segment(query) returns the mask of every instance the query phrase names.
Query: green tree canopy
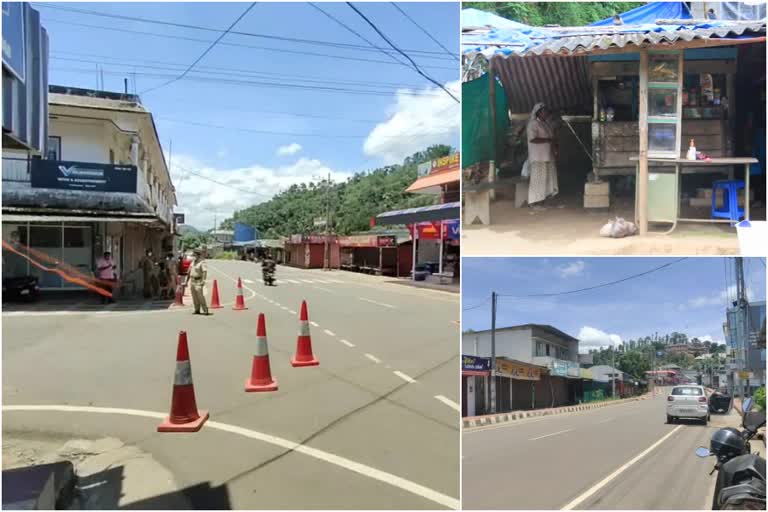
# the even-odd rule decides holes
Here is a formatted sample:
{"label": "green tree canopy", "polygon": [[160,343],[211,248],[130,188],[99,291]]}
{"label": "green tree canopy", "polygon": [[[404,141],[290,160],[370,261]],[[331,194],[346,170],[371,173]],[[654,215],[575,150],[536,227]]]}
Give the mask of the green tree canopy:
{"label": "green tree canopy", "polygon": [[463,2],[463,8],[473,8],[497,14],[508,19],[535,26],[541,26],[552,24],[563,26],[584,26],[643,5],[643,2]]}

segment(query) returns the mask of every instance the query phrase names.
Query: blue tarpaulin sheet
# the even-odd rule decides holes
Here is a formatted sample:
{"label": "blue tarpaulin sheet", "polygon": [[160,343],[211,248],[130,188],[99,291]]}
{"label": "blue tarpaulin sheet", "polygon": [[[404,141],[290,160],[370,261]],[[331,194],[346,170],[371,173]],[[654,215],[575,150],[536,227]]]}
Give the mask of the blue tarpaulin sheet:
{"label": "blue tarpaulin sheet", "polygon": [[[656,20],[665,19],[691,19],[692,17],[688,8],[683,2],[652,2],[620,14],[622,20],[624,25],[632,25],[655,24]],[[611,17],[591,24],[590,26],[602,26],[613,25],[613,18]]]}

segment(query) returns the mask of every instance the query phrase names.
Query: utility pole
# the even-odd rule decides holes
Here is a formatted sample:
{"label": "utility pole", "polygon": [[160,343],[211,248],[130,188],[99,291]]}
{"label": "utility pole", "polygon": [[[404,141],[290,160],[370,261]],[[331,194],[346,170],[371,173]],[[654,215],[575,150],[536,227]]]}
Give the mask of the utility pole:
{"label": "utility pole", "polygon": [[330,269],[330,229],[331,213],[330,190],[330,185],[331,175],[329,171],[328,175],[328,179],[326,183],[326,201],[327,205],[326,226],[325,242],[324,253],[324,270],[329,271]]}
{"label": "utility pole", "polygon": [[616,377],[615,356],[615,347],[613,346],[611,347],[612,361],[612,398],[615,398],[615,383]]}
{"label": "utility pole", "polygon": [[492,293],[492,305],[491,312],[492,310],[491,327],[491,369],[490,392],[490,412],[495,414],[497,409],[496,402],[496,345],[495,341],[496,321],[497,295],[494,290]]}
{"label": "utility pole", "polygon": [[[743,258],[737,257],[735,261],[737,296],[737,327],[736,331],[737,337],[736,343],[738,348],[737,368],[740,373],[739,378],[740,388],[740,396],[743,401],[746,394],[745,381],[742,377],[741,373],[748,370],[749,327],[748,318],[748,305],[744,279]],[[739,323],[742,328],[738,328]]]}

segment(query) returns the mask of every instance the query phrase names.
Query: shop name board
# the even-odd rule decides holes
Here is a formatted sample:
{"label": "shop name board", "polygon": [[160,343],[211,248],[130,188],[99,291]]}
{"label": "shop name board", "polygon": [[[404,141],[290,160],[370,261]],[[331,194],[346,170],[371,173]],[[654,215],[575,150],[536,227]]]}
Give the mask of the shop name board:
{"label": "shop name board", "polygon": [[104,192],[137,193],[137,166],[74,162],[54,160],[32,159],[31,164],[31,188],[48,188],[85,191]]}
{"label": "shop name board", "polygon": [[458,170],[460,163],[460,153],[455,153],[427,162],[417,165],[417,173],[418,177],[423,177],[430,174],[454,169]]}
{"label": "shop name board", "polygon": [[380,247],[396,247],[397,243],[395,236],[377,236],[377,245]]}
{"label": "shop name board", "polygon": [[592,380],[593,378],[593,374],[591,370],[592,369],[580,369],[579,374],[580,378]]}
{"label": "shop name board", "polygon": [[550,365],[550,372],[553,376],[570,377],[579,378],[581,375],[578,363],[557,359],[553,359]]}
{"label": "shop name board", "polygon": [[289,239],[289,243],[294,244],[300,244],[304,243],[315,244],[324,244],[327,238],[330,243],[337,243],[337,241],[334,237],[330,236],[326,237],[325,235],[291,235]]}
{"label": "shop name board", "polygon": [[[441,224],[438,220],[437,222],[424,222],[416,224],[418,231],[418,238],[422,240],[439,240],[441,237]],[[448,220],[442,222],[442,239],[447,240],[460,240],[460,220]],[[412,224],[408,227],[412,239],[414,228]]]}
{"label": "shop name board", "polygon": [[491,366],[491,362],[490,358],[479,357],[475,356],[463,355],[462,358],[462,370],[467,371],[490,371]]}
{"label": "shop name board", "polygon": [[25,81],[26,61],[25,29],[24,16],[25,4],[20,2],[2,2],[2,61],[4,66],[23,83]]}
{"label": "shop name board", "polygon": [[541,369],[537,367],[532,367],[508,361],[496,359],[496,372],[500,375],[520,380],[531,380],[538,381],[541,377]]}

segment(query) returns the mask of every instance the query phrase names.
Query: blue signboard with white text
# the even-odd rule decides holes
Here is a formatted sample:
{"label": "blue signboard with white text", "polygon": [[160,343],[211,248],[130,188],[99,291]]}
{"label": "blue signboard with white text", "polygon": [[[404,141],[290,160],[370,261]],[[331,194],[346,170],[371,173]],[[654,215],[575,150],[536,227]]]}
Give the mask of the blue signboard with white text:
{"label": "blue signboard with white text", "polygon": [[26,4],[18,2],[2,2],[2,58],[3,66],[13,74],[21,81],[25,82],[26,60],[26,50],[24,28],[24,11]]}
{"label": "blue signboard with white text", "polygon": [[462,369],[465,371],[490,371],[490,358],[479,357],[475,356],[466,355],[462,355]]}

